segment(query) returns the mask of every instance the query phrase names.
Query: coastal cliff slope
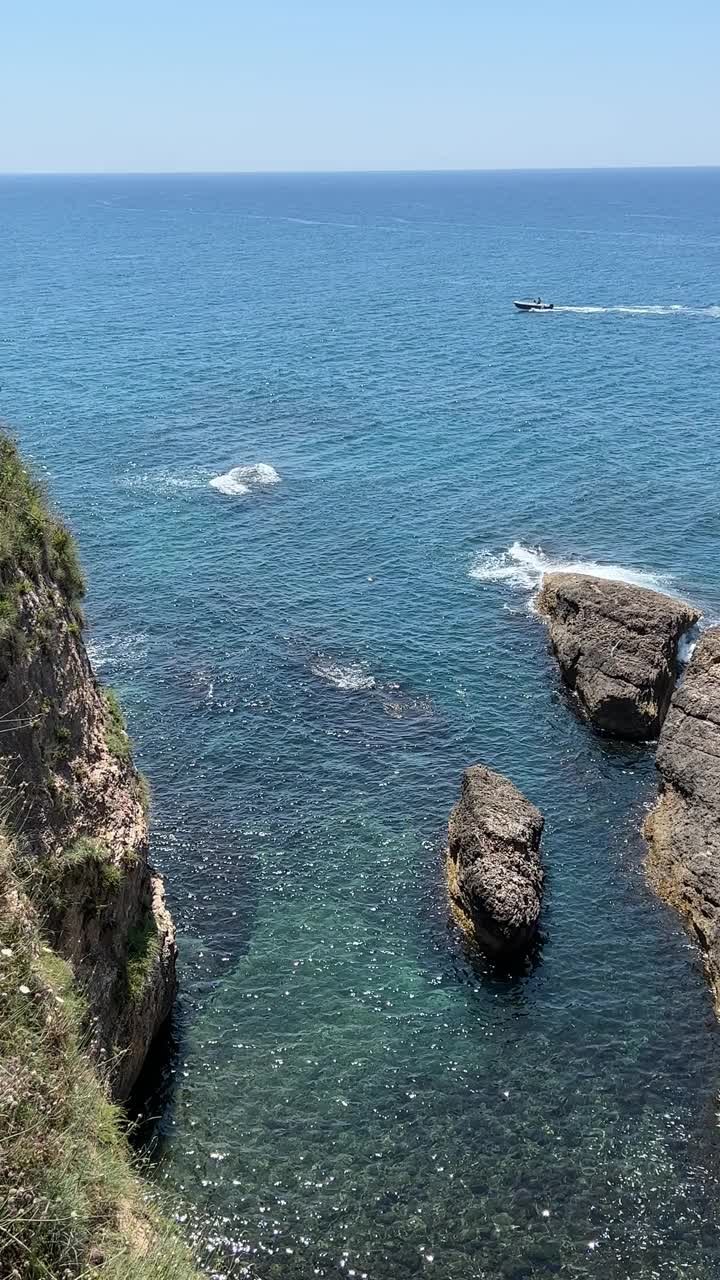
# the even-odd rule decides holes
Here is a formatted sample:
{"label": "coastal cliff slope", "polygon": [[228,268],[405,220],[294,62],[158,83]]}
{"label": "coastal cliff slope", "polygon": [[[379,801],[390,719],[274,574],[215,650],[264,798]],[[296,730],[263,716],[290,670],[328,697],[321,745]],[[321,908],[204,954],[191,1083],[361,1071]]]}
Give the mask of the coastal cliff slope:
{"label": "coastal cliff slope", "polygon": [[657,592],[618,581],[574,573],[546,573],[536,607],[548,626],[552,650],[557,658],[563,680],[573,692],[585,717],[598,729],[629,740],[645,740],[658,736],[670,701],[678,669],[678,648],[682,635],[697,622],[701,614],[689,604]]}
{"label": "coastal cliff slope", "polygon": [[657,766],[661,778],[658,804],[645,821],[644,832],[648,845],[646,868],[649,881],[659,895],[679,911],[700,946],[717,1007],[720,1014],[720,627],[713,627],[702,635],[689,664],[682,684],[675,690],[658,745]]}
{"label": "coastal cliff slope", "polygon": [[119,705],[95,680],[83,643],[82,578],[72,537],[50,511],[42,491],[25,468],[12,441],[0,436],[0,1275],[25,1280],[71,1280],[91,1273],[107,1280],[189,1280],[197,1274],[186,1249],[147,1198],[147,1192],[133,1170],[114,1099],[125,1099],[139,1072],[151,1042],[170,1010],[176,991],[174,930],[164,904],[162,882],[148,864],[147,788],[134,765]]}
{"label": "coastal cliff slope", "polygon": [[104,1062],[113,1096],[126,1097],[140,1070],[152,1039],[170,1012],[176,989],[174,929],[165,907],[162,883],[149,865],[146,788],[133,763],[128,736],[117,700],[96,682],[83,642],[80,603],[83,585],[72,538],[49,512],[39,489],[24,468],[10,440],[0,439],[0,786],[6,825],[13,834],[37,902],[41,902],[49,940],[72,965],[90,1007],[92,1051]]}

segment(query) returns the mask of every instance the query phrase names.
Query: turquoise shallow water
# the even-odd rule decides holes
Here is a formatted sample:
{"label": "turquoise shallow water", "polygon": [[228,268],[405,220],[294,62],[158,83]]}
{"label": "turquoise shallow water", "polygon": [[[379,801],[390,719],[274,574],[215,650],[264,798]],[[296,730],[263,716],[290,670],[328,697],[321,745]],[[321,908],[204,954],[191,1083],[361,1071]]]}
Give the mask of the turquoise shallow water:
{"label": "turquoise shallow water", "polygon": [[[40,466],[78,534],[90,573],[89,630],[98,671],[121,692],[155,796],[154,859],[166,875],[184,958],[174,1099],[160,1120],[157,1172],[215,1274],[267,1279],[334,1275],[524,1280],[555,1275],[621,1280],[717,1277],[717,1031],[694,949],[642,882],[639,825],[655,790],[652,753],[593,738],[567,707],[529,601],[545,564],[601,565],[686,594],[718,617],[717,532],[718,275],[720,172],[586,174],[0,180],[4,328],[0,343],[0,411]],[[539,954],[522,974],[496,973],[468,955],[447,921],[441,859],[443,831],[465,765],[480,758],[509,774],[545,812],[548,889]],[[512,296],[541,291],[567,310],[532,317],[513,314]],[[210,479],[263,462],[276,472],[238,473],[217,490]]]}

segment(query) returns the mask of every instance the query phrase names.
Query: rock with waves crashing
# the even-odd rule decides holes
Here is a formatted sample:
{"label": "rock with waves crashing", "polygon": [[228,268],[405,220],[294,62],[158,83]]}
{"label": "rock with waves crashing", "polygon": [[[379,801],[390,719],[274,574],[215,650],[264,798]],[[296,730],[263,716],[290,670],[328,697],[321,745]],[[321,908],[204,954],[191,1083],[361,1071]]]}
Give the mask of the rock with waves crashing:
{"label": "rock with waves crashing", "polygon": [[489,953],[498,956],[510,956],[527,950],[535,937],[541,907],[544,876],[539,850],[544,820],[538,809],[504,776],[478,763],[464,772],[460,799],[450,817],[448,834],[447,873],[451,907],[456,920],[470,937]]}
{"label": "rock with waves crashing", "polygon": [[717,1009],[720,1015],[720,626],[704,632],[689,663],[684,679],[673,695],[658,745],[656,762],[660,777],[660,792],[657,805],[643,825],[648,848],[646,869],[649,881],[659,896],[680,912],[702,950]]}
{"label": "rock with waves crashing", "polygon": [[649,589],[614,580],[572,573],[545,574],[536,607],[547,623],[552,647],[564,680],[576,696],[583,712],[594,726],[610,734],[630,740],[645,740],[658,736],[670,701],[678,670],[678,648],[681,638],[698,620],[701,614],[689,604]]}

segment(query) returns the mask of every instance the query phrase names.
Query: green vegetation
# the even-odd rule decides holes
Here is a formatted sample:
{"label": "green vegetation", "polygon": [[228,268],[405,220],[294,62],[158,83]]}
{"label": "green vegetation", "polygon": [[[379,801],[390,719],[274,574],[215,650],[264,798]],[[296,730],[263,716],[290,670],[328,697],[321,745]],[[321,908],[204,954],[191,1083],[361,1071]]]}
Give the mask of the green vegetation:
{"label": "green vegetation", "polygon": [[2,588],[0,599],[4,616],[0,616],[5,625],[12,620],[13,607],[17,612],[17,596],[27,590],[26,578],[36,582],[43,573],[53,579],[79,617],[79,604],[84,594],[85,586],[74,539],[68,530],[51,512],[44,489],[23,464],[15,444],[6,434],[0,432],[0,581]]}
{"label": "green vegetation", "polygon": [[[72,969],[45,941],[74,919],[68,908],[99,914],[121,887],[135,855],[126,852],[119,860],[105,841],[82,835],[58,854],[42,858],[16,814],[17,842],[7,837],[17,798],[10,777],[0,791],[0,1278],[16,1280],[200,1280],[192,1258],[134,1168],[125,1136],[123,1112],[111,1104],[105,1082],[93,1065],[87,1041],[92,1012],[75,983]],[[14,443],[0,431],[0,676],[7,674],[20,656],[44,647],[51,663],[64,625],[73,635],[81,632],[84,585],[73,537],[52,513],[43,488],[22,463]],[[74,718],[44,693],[45,683],[28,688],[27,725],[40,724],[39,746],[49,766],[66,759],[73,749]],[[128,964],[117,977],[135,1000],[141,994],[160,947],[156,930],[145,922],[131,934]],[[117,697],[109,692],[104,700],[107,745],[121,760],[130,757],[130,744]],[[59,820],[74,818],[74,792],[63,771],[47,767],[45,782]],[[53,583],[69,607],[62,609],[45,583]]]}
{"label": "green vegetation", "polygon": [[105,701],[105,739],[108,750],[119,759],[124,760],[129,759],[131,752],[130,740],[127,732],[124,715],[117,694],[111,689],[103,690]]}
{"label": "green vegetation", "polygon": [[126,971],[127,994],[131,1002],[136,1003],[140,1000],[147,984],[148,979],[159,953],[159,941],[155,919],[151,911],[143,923],[128,932],[128,953]]}
{"label": "green vegetation", "polygon": [[57,873],[63,879],[69,871],[92,863],[100,870],[103,886],[109,891],[118,890],[122,880],[122,868],[113,861],[113,850],[99,839],[88,837],[80,837],[64,851],[57,863]]}
{"label": "green vegetation", "polygon": [[43,944],[35,918],[17,876],[9,846],[0,840],[0,1275],[24,1280],[162,1280],[200,1280],[188,1252],[152,1203],[133,1169],[117,1109],[111,1105],[85,1051],[83,1042],[84,1006],[75,991],[70,967]]}

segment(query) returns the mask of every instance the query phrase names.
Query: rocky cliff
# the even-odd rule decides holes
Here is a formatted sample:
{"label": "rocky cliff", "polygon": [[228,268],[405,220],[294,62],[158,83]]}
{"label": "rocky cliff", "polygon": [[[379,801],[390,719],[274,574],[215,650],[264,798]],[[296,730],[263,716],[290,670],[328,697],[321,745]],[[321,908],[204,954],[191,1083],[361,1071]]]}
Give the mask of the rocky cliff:
{"label": "rocky cliff", "polygon": [[645,822],[644,832],[648,842],[647,873],[656,892],[681,913],[701,948],[719,1012],[720,1008],[720,627],[705,631],[690,661],[683,681],[674,694],[658,744],[657,765],[660,776],[660,793],[657,806]]}
{"label": "rocky cliff", "polygon": [[633,740],[644,740],[658,736],[671,698],[678,669],[678,648],[682,635],[698,621],[700,614],[692,606],[659,593],[617,581],[576,574],[546,574],[536,607],[547,623],[553,651],[558,661],[563,679],[574,694],[581,709],[593,725],[607,733]]}
{"label": "rocky cliff", "polygon": [[161,881],[148,863],[147,790],[133,763],[128,737],[117,700],[96,681],[85,650],[80,602],[83,585],[71,536],[49,511],[41,491],[25,469],[11,441],[0,436],[0,780],[4,824],[12,840],[29,897],[42,917],[46,938],[71,963],[89,1009],[92,1053],[104,1065],[113,1096],[126,1097],[140,1070],[151,1041],[169,1013],[176,991],[174,930],[165,906]]}

